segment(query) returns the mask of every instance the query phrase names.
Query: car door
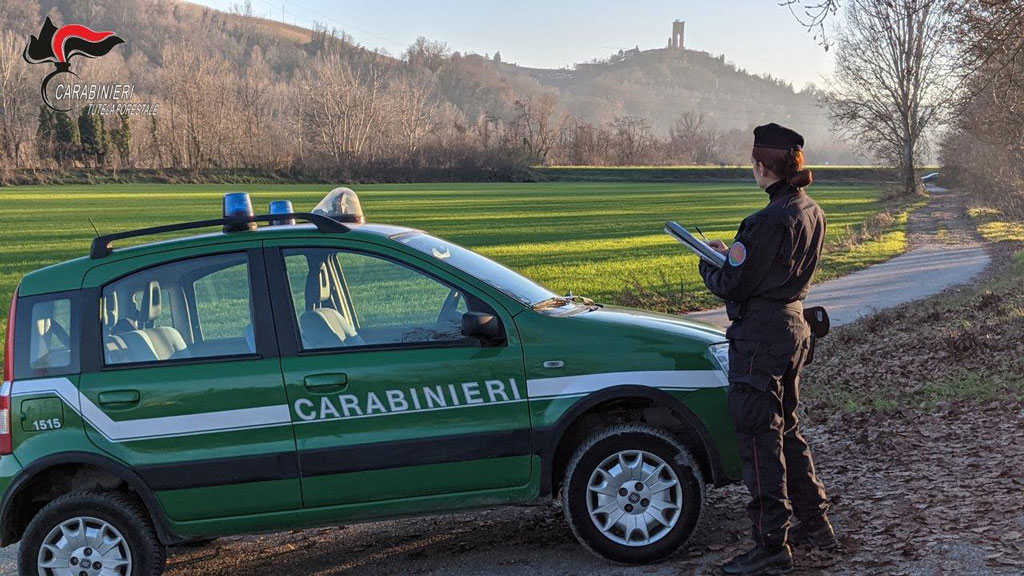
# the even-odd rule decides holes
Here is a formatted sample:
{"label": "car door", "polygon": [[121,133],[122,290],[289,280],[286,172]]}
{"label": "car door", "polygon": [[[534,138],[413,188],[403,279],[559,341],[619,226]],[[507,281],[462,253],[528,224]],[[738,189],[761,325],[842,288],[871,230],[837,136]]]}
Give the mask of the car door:
{"label": "car door", "polygon": [[[500,500],[507,497],[508,488],[528,483],[531,472],[529,421],[521,346],[510,315],[488,297],[467,291],[441,271],[410,264],[402,253],[378,246],[325,240],[318,244],[299,241],[268,242],[268,262],[277,323],[292,330],[280,330],[283,372],[293,414],[305,505],[311,507],[480,491]],[[497,314],[506,334],[500,343],[486,343],[461,336],[462,314],[469,311]],[[295,339],[288,344],[286,333]]]}
{"label": "car door", "polygon": [[261,513],[301,508],[297,460],[288,406],[280,370],[262,251],[258,241],[163,253],[156,257],[132,258],[93,268],[86,277],[86,293],[94,296],[96,309],[93,368],[83,371],[80,383],[80,403],[89,438],[100,448],[134,468],[155,491],[171,520],[180,521]]}

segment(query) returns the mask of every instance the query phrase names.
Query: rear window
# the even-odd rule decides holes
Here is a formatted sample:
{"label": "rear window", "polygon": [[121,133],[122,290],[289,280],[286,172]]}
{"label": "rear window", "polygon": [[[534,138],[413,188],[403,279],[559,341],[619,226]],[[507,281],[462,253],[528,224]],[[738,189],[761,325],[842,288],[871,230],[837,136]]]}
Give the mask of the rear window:
{"label": "rear window", "polygon": [[18,380],[77,373],[79,369],[78,292],[61,293],[19,298],[15,331],[15,376]]}

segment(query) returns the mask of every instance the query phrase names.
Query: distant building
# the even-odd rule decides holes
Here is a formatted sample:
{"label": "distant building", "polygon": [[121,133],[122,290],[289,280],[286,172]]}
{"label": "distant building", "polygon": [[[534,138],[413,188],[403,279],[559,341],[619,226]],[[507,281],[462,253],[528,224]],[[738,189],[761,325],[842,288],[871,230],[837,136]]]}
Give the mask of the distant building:
{"label": "distant building", "polygon": [[668,41],[668,48],[677,48],[682,49],[684,46],[684,32],[685,22],[677,19],[673,22],[672,29],[672,34]]}

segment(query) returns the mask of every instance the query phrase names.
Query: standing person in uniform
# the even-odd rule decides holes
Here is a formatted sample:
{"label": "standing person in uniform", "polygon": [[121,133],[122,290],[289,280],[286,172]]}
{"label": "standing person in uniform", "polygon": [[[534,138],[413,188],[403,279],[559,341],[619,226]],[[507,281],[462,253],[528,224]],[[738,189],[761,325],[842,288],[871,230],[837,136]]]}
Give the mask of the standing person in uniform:
{"label": "standing person in uniform", "polygon": [[[743,220],[731,247],[716,239],[710,246],[728,256],[722,269],[701,261],[700,272],[708,289],[727,302],[727,312],[732,323],[726,332],[729,340],[729,408],[738,439],[745,483],[752,498],[747,506],[755,547],[721,566],[725,575],[779,574],[794,566],[790,544],[832,548],[837,540],[826,514],[828,506],[824,487],[815,473],[811,452],[801,432],[797,414],[799,399],[799,374],[811,347],[810,329],[803,316],[802,305],[821,253],[826,225],[824,213],[803,189],[812,183],[811,171],[803,169],[803,136],[775,123],[754,129],[753,170],[757,184],[769,194],[769,205]],[[790,531],[790,521],[794,514],[800,522]]]}

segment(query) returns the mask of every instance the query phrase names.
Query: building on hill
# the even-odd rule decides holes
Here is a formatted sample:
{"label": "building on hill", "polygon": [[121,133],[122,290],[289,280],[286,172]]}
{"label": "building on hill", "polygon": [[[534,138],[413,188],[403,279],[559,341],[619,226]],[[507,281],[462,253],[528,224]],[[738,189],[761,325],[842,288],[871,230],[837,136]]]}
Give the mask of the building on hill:
{"label": "building on hill", "polygon": [[673,22],[672,29],[672,34],[669,38],[668,43],[668,48],[676,48],[680,49],[684,48],[684,34],[685,22],[677,19]]}

